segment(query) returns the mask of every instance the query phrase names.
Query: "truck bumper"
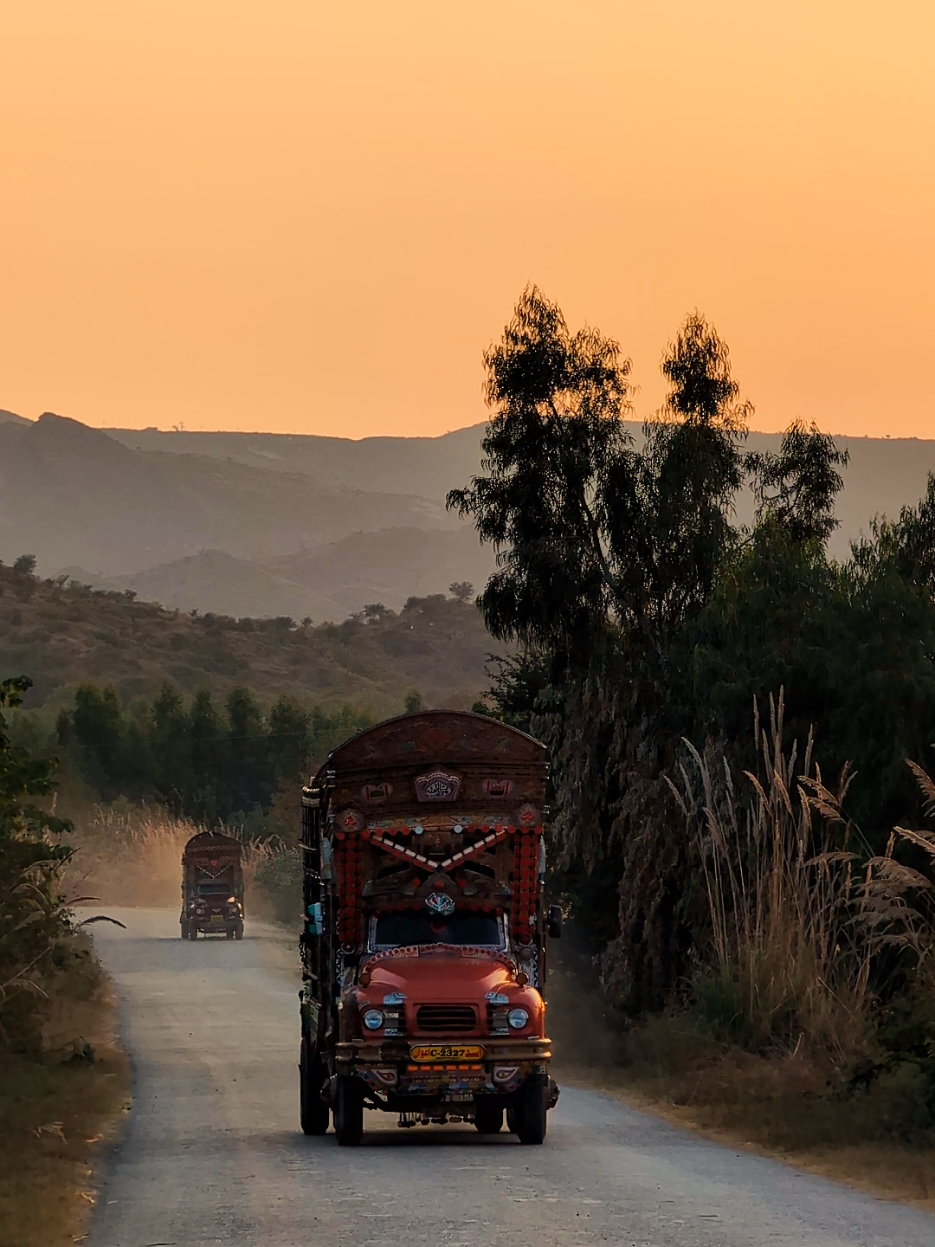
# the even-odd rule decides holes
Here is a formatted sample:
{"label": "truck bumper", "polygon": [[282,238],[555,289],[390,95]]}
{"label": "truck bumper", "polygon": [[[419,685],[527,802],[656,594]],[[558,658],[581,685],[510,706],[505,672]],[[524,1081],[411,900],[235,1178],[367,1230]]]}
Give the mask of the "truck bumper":
{"label": "truck bumper", "polygon": [[552,1043],[547,1039],[484,1038],[476,1041],[458,1041],[450,1046],[456,1049],[479,1048],[481,1053],[467,1058],[414,1060],[413,1050],[446,1047],[438,1042],[361,1040],[337,1043],[335,1053],[335,1073],[360,1077],[372,1091],[386,1097],[386,1108],[395,1109],[405,1107],[405,1102],[466,1103],[493,1095],[509,1100],[531,1074],[548,1075]]}

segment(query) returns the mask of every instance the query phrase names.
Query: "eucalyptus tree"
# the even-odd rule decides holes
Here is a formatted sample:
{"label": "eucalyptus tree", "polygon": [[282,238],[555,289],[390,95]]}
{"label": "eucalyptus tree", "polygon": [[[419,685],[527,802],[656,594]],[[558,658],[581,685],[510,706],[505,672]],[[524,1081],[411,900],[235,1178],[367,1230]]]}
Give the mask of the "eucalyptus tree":
{"label": "eucalyptus tree", "polygon": [[488,628],[495,637],[562,649],[590,642],[613,608],[617,577],[609,559],[603,512],[611,476],[632,454],[632,438],[625,425],[630,364],[616,342],[587,327],[571,334],[559,308],[533,286],[525,290],[499,344],[490,347],[483,357],[487,375],[485,395],[492,412],[483,444],[482,475],[474,477],[469,487],[448,493],[448,507],[474,519],[480,538],[496,547],[498,565],[479,600]]}
{"label": "eucalyptus tree", "polygon": [[549,742],[555,767],[557,807],[555,834],[565,868],[607,880],[621,896],[618,932],[608,959],[619,999],[630,1009],[660,1001],[679,969],[679,920],[666,900],[682,861],[679,846],[667,844],[667,791],[661,776],[679,736],[670,729],[667,670],[670,648],[684,622],[708,600],[721,561],[735,538],[729,515],[745,469],[742,447],[750,408],[740,401],[726,346],[698,313],[689,316],[661,364],[671,387],[664,410],[644,426],[642,448],[627,427],[630,364],[615,341],[588,327],[571,333],[558,307],[533,286],[524,292],[500,342],[485,353],[486,397],[492,413],[484,443],[483,471],[466,489],[451,491],[447,504],[475,521],[480,537],[497,549],[498,568],[478,601],[494,636],[522,643],[525,655],[513,669],[520,686],[538,689],[529,724]]}

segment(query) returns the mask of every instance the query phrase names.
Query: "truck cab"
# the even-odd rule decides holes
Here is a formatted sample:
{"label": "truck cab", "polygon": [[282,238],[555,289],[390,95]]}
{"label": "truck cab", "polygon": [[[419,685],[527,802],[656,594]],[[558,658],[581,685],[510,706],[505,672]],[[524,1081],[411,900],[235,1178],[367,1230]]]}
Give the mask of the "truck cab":
{"label": "truck cab", "polygon": [[558,915],[545,909],[543,819],[547,769],[542,744],[483,715],[437,711],[399,717],[362,733],[336,750],[303,793],[303,853],[305,864],[300,1070],[301,1120],[307,1134],[325,1133],[331,1114],[339,1144],[360,1142],[365,1107],[398,1114],[400,1126],[468,1120],[482,1133],[497,1133],[505,1124],[525,1143],[543,1142],[548,1113],[559,1093],[549,1074],[551,1047],[546,1031],[547,933],[558,934]]}

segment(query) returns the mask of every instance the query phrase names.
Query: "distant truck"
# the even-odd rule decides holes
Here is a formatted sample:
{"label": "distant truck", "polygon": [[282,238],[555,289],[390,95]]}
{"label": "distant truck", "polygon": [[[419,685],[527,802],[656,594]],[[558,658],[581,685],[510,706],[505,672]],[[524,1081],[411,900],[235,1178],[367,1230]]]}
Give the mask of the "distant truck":
{"label": "distant truck", "polygon": [[206,934],[225,934],[228,939],[242,939],[244,931],[242,847],[236,839],[218,832],[202,832],[191,838],[184,847],[182,861],[182,905],[180,918],[181,938],[195,940],[200,932]]}
{"label": "distant truck", "polygon": [[526,1144],[541,1144],[559,1090],[550,1076],[551,1046],[544,1019],[548,937],[560,935],[560,911],[545,909],[543,821],[547,771],[544,746],[529,736],[482,715],[435,711],[401,716],[362,732],[334,751],[302,795],[305,920],[300,942],[302,958],[300,1081],[301,1126],[306,1135],[325,1134],[331,1113],[339,1145],[356,1145],[362,1140],[364,1107],[399,1114],[399,1126],[469,1120],[481,1134],[499,1133],[504,1123]]}

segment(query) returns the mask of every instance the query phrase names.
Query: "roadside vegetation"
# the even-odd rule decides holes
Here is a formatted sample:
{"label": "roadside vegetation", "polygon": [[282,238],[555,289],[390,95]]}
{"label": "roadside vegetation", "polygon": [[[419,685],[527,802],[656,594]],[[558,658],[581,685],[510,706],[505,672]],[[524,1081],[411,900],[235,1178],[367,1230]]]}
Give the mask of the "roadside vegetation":
{"label": "roadside vegetation", "polygon": [[415,687],[429,705],[471,706],[484,685],[484,662],[492,644],[481,617],[459,583],[450,593],[410,598],[400,611],[392,611],[377,602],[339,623],[322,623],[288,618],[256,619],[182,612],[135,599],[133,592],[99,591],[66,578],[43,579],[34,575],[35,559],[26,554],[9,566],[0,564],[0,672],[29,672],[35,681],[25,703],[31,712],[45,706],[53,720],[59,709],[72,707],[76,688],[84,683],[113,688],[121,706],[127,707],[139,697],[151,703],[167,683],[188,699],[205,688],[221,706],[236,687],[249,687],[267,708],[282,694],[331,712],[345,704],[380,718],[399,712],[407,694]]}
{"label": "roadside vegetation", "polygon": [[20,1247],[48,1247],[73,1241],[94,1200],[89,1165],[95,1147],[112,1127],[127,1099],[129,1082],[125,1058],[113,1045],[113,1015],[108,986],[86,937],[73,916],[61,877],[72,853],[66,844],[71,825],[46,811],[54,786],[54,761],[35,757],[11,741],[6,722],[29,687],[26,678],[0,680],[0,1121],[0,1219],[4,1241]]}
{"label": "roadside vegetation", "polygon": [[[866,1148],[910,1150],[935,1191],[934,831],[930,766],[935,720],[935,479],[918,505],[876,522],[843,563],[827,556],[846,456],[816,427],[793,422],[775,454],[749,454],[743,446],[752,409],[732,375],[727,347],[699,314],[689,316],[662,359],[670,394],[636,445],[628,429],[630,369],[617,344],[593,329],[570,332],[558,307],[529,288],[499,343],[485,354],[489,417],[483,473],[448,499],[500,553],[500,565],[479,600],[488,629],[516,650],[500,659],[482,709],[537,735],[550,747],[553,788],[552,876],[598,976],[603,1007],[618,1036],[611,1046],[619,1077],[689,1120],[801,1155],[823,1149],[841,1157],[857,1136]],[[752,525],[737,523],[734,502],[746,486],[757,500]]]}
{"label": "roadside vegetation", "polygon": [[[63,873],[68,892],[94,895],[105,906],[153,907],[175,909],[180,906],[181,862],[184,846],[194,835],[214,826],[178,816],[163,808],[142,806],[121,800],[107,806],[85,805],[76,813],[72,837],[74,852]],[[225,827],[243,842],[243,870],[247,921],[254,919],[294,924],[301,911],[301,875],[298,843],[299,803],[297,792],[282,794],[267,817],[259,822],[259,833],[251,837],[236,827]]]}

